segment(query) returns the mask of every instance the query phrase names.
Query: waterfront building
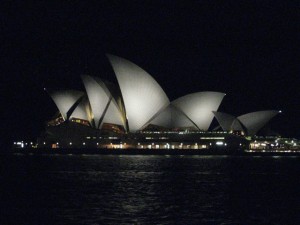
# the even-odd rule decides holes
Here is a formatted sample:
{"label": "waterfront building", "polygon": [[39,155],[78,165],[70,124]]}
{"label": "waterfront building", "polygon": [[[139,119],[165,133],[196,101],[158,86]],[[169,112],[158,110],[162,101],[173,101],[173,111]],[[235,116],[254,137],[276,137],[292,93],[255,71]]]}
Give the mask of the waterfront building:
{"label": "waterfront building", "polygon": [[[117,84],[113,84],[97,77],[86,75],[81,76],[86,91],[70,90],[47,90],[59,110],[56,116],[48,122],[45,130],[38,139],[37,147],[68,148],[96,147],[103,148],[171,149],[206,149],[219,147],[246,148],[249,142],[244,136],[253,136],[271,119],[280,111],[271,110],[255,112],[236,117],[217,111],[225,95],[224,93],[208,91],[192,93],[171,101],[161,87],[151,75],[135,64],[118,56],[107,55],[109,61],[116,76]],[[211,125],[214,118],[218,121],[222,130],[211,130]]]}

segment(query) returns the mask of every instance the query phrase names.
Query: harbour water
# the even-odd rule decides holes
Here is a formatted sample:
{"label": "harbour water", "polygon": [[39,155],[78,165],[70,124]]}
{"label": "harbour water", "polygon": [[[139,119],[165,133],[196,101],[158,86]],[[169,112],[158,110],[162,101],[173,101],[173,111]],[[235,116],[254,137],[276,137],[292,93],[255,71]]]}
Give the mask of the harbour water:
{"label": "harbour water", "polygon": [[240,225],[290,225],[300,224],[299,207],[300,209],[299,174],[300,170],[299,157],[277,156],[175,156],[163,155],[159,156],[145,155],[56,155],[52,154],[40,155],[7,154],[0,155],[1,179],[0,224],[63,224],[144,225],[153,225],[157,224],[170,225],[178,224],[187,225],[227,225],[231,224]]}

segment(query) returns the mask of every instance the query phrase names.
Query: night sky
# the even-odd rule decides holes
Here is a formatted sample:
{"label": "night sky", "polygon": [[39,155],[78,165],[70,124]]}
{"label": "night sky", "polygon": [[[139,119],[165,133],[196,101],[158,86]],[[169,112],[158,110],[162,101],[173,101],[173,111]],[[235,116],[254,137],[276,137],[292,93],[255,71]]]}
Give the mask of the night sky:
{"label": "night sky", "polygon": [[171,100],[193,92],[204,91],[215,91],[227,93],[218,111],[238,116],[253,111],[274,109],[284,111],[270,123],[272,129],[287,137],[300,137],[299,74],[299,1],[141,1],[116,1],[110,0],[95,4],[77,1],[66,1],[60,4],[39,1],[35,4],[21,3],[2,3],[0,18],[1,48],[1,99],[2,122],[1,131],[5,141],[11,141],[37,137],[44,127],[46,121],[54,115],[57,108],[45,91],[44,87],[51,89],[72,88],[84,90],[80,75],[87,74],[100,77],[115,82],[113,72],[104,53],[108,53],[123,57],[135,63],[144,69],[156,79]]}

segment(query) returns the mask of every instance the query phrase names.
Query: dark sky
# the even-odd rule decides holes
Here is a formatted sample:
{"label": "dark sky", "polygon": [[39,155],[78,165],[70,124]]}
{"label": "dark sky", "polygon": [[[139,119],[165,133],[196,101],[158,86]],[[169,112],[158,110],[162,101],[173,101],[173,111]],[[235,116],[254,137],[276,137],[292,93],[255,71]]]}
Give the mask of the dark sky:
{"label": "dark sky", "polygon": [[300,118],[299,93],[299,1],[142,1],[115,1],[111,0],[92,3],[85,1],[65,1],[59,4],[39,1],[35,4],[21,3],[3,3],[0,11],[1,57],[1,90],[2,108],[2,136],[11,140],[36,137],[42,130],[45,122],[52,117],[57,110],[54,104],[42,88],[74,88],[84,90],[80,78],[81,74],[86,73],[114,81],[112,70],[104,54],[111,53],[128,59],[145,69],[157,80],[171,100],[193,92],[204,91],[216,91],[228,93],[218,110],[236,115],[236,116],[253,111],[274,109],[284,111],[271,122],[272,128],[285,136],[299,137]]}

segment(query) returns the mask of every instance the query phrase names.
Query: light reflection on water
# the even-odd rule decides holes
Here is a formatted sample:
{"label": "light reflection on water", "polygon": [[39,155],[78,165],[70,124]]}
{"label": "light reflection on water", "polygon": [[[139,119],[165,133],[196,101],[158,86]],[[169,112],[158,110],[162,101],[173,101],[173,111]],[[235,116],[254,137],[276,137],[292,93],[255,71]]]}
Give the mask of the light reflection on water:
{"label": "light reflection on water", "polygon": [[17,155],[1,157],[1,183],[5,185],[1,197],[1,224],[132,224],[256,224],[295,224],[298,218],[299,199],[298,184],[297,180],[300,169],[297,157],[241,157],[219,156],[105,156],[83,155]]}

